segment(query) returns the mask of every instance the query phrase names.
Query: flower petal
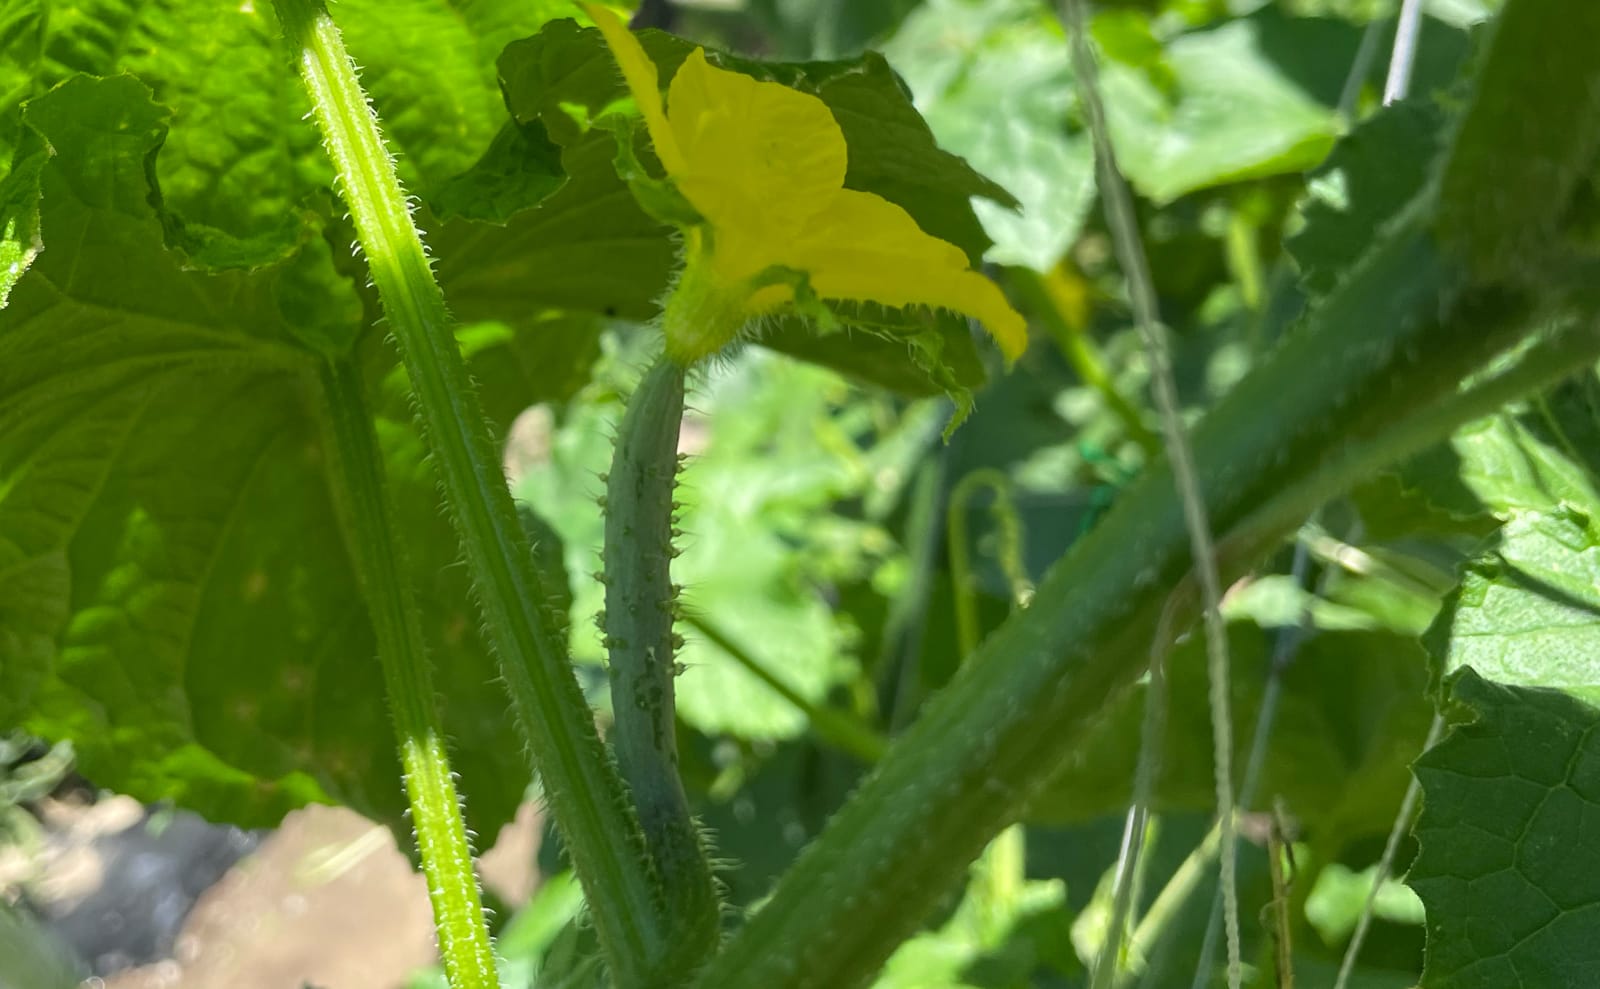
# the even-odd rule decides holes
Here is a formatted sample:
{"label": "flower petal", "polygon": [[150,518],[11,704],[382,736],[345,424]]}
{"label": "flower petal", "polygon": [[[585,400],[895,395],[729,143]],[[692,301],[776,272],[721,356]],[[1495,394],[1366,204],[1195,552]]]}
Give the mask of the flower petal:
{"label": "flower petal", "polygon": [[991,280],[970,268],[965,254],[958,247],[924,232],[904,209],[874,194],[842,189],[825,209],[814,215],[803,237],[789,243],[779,263],[808,273],[813,291],[821,298],[875,302],[894,307],[925,305],[954,311],[978,319],[996,340],[1008,362],[1019,356],[1027,346],[1026,322]]}
{"label": "flower petal", "polygon": [[633,34],[615,13],[598,3],[582,3],[582,7],[601,32],[645,121],[656,154],[669,175],[676,175],[684,170],[682,157],[664,111],[657,68]]}
{"label": "flower petal", "polygon": [[682,173],[673,175],[685,197],[718,229],[740,228],[778,243],[789,240],[843,185],[847,164],[847,145],[829,107],[816,96],[710,65],[700,48],[689,55],[671,82],[668,93],[668,116],[686,165]]}

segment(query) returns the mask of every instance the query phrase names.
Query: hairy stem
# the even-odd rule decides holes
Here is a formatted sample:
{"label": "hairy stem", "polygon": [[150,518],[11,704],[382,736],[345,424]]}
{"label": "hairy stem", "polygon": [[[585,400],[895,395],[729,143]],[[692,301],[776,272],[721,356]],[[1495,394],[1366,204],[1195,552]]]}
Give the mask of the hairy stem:
{"label": "hairy stem", "polygon": [[685,399],[685,369],[669,357],[662,357],[648,370],[629,401],[617,435],[606,488],[603,556],[606,606],[604,624],[614,718],[610,741],[640,820],[649,853],[676,925],[673,932],[675,971],[694,970],[715,943],[719,928],[720,906],[699,832],[690,812],[678,772],[674,687],[676,651],[682,642],[674,630],[676,591],[670,577],[670,561],[676,554],[673,543],[674,488],[678,465],[678,444]]}
{"label": "hairy stem", "polygon": [[321,380],[328,413],[325,419],[335,496],[374,630],[423,872],[426,876],[444,970],[451,989],[497,989],[499,983],[461,805],[451,772],[414,593],[410,585],[381,455],[358,373],[346,359],[322,368]]}
{"label": "hairy stem", "polygon": [[566,654],[564,640],[543,611],[544,592],[502,473],[499,453],[452,332],[444,303],[378,127],[337,30],[320,0],[273,0],[306,88],[375,284],[416,395],[423,431],[442,481],[448,511],[460,537],[488,633],[519,724],[528,737],[535,766],[583,887],[615,982],[625,986],[649,984],[653,966],[667,948],[665,907],[645,858],[642,836],[621,782],[602,745]]}
{"label": "hairy stem", "polygon": [[[697,986],[847,989],[867,983],[896,945],[912,932],[989,840],[1055,775],[1107,703],[1136,679],[1148,658],[1151,631],[1176,593],[1175,630],[1196,617],[1189,532],[1169,465],[1158,462],[1125,489],[1109,515],[1050,570],[1029,607],[1002,625],[922,712],[779,884],[765,905],[713,960]],[[1515,293],[1461,290],[1463,269],[1441,257],[1427,231],[1432,202],[1421,201],[1396,218],[1396,225],[1320,306],[1196,426],[1193,438],[1198,479],[1223,539],[1218,559],[1228,577],[1244,572],[1295,530],[1316,507],[1370,473],[1437,440],[1478,413],[1474,405],[1449,403],[1461,381],[1543,329],[1530,300]],[[1547,362],[1516,383],[1526,391],[1593,360],[1600,347],[1589,310],[1570,325],[1580,346],[1542,349]]]}

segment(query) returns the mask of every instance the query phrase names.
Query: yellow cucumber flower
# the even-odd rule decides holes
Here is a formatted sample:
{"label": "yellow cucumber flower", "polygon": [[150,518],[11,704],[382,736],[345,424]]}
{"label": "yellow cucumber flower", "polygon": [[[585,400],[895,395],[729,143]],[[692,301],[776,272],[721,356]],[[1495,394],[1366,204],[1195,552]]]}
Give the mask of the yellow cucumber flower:
{"label": "yellow cucumber flower", "polygon": [[602,32],[644,120],[656,154],[673,185],[703,219],[685,229],[684,268],[668,300],[663,320],[668,356],[685,365],[720,350],[750,321],[795,303],[795,285],[801,281],[817,299],[878,303],[893,307],[928,305],[977,318],[996,339],[1009,365],[1026,347],[1026,324],[993,282],[971,268],[961,248],[925,233],[902,207],[874,194],[844,188],[848,150],[843,134],[827,105],[817,96],[710,65],[702,48],[691,52],[671,81],[664,106],[656,66],[621,20],[602,5],[585,3],[584,8]]}

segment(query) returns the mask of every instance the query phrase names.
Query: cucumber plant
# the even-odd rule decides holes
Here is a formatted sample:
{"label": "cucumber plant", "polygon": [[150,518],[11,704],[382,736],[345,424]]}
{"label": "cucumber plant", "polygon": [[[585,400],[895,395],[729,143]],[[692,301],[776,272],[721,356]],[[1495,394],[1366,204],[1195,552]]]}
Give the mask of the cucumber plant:
{"label": "cucumber plant", "polygon": [[[1080,59],[1048,63],[1083,90],[1032,150],[1059,167],[1092,168],[1087,117],[1114,208],[1121,170],[1150,202],[1327,165],[1289,245],[1305,290],[1293,319],[1272,308],[1293,274],[1263,275],[1242,221],[1226,231],[1242,300],[1276,338],[1187,431],[1166,411],[1166,454],[1085,330],[1061,232],[1025,226],[1043,213],[1079,230],[1087,204],[1000,186],[940,146],[884,59],[752,62],[652,30],[634,35],[606,5],[385,5],[274,0],[271,10],[141,7],[112,42],[111,13],[70,21],[28,1],[3,14],[0,226],[0,714],[42,738],[71,739],[91,777],[255,826],[309,801],[337,801],[411,828],[434,908],[445,980],[455,989],[513,984],[482,913],[467,822],[489,839],[533,772],[584,899],[601,969],[612,986],[845,987],[892,981],[973,862],[974,879],[939,931],[977,930],[972,966],[1005,953],[992,905],[1060,895],[1032,884],[1017,822],[1087,813],[1084,780],[1141,697],[1186,717],[1141,678],[1155,655],[1183,686],[1184,632],[1205,612],[1212,655],[1253,656],[1213,592],[1251,577],[1324,505],[1335,515],[1400,464],[1401,502],[1457,536],[1477,511],[1462,571],[1383,582],[1410,653],[1429,653],[1433,682],[1412,691],[1449,727],[1417,764],[1424,797],[1413,883],[1426,907],[1427,985],[1489,985],[1515,971],[1571,985],[1595,958],[1576,933],[1600,897],[1547,850],[1587,839],[1594,680],[1578,656],[1592,643],[1596,423],[1589,371],[1599,357],[1592,235],[1600,72],[1576,43],[1600,25],[1583,0],[1504,0],[1445,93],[1376,112],[1345,136],[1232,53],[1286,24],[1267,11],[1200,31],[1172,25],[1213,15],[1172,4],[1165,22],[1118,11],[1068,26]],[[748,915],[727,902],[684,778],[705,753],[680,747],[676,494],[686,387],[757,345],[903,390],[947,395],[947,451],[959,451],[991,339],[1000,365],[1027,368],[1028,322],[983,267],[992,248],[1046,304],[1064,350],[1142,463],[1103,517],[1076,525],[1039,580],[1019,574],[1032,547],[1005,547],[1008,614],[981,631],[965,529],[954,516],[961,650],[952,674],[885,746],[858,689],[851,715],[743,658],[869,769]],[[612,715],[603,738],[577,674],[544,523],[525,524],[506,484],[499,436],[529,399],[567,402],[575,387],[554,368],[594,365],[604,316],[649,323],[649,366],[620,419],[603,500],[602,616]],[[1231,867],[1250,810],[1224,798],[1214,838],[1204,840],[1101,966],[1120,985],[1155,965],[1151,944],[1215,858]],[[1162,146],[1207,141],[1196,107],[1278,98],[1277,132],[1162,170]],[[931,117],[999,173],[991,111],[958,95],[995,71],[981,62],[941,76],[950,101]],[[1294,977],[1313,877],[1277,883],[1262,972]],[[1471,923],[1490,904],[1471,879],[1503,876],[1505,847],[1524,854],[1511,895],[1531,905],[1502,933]],[[249,92],[282,95],[230,112],[206,61],[224,41]],[[982,13],[1030,24],[1061,55],[1054,12],[1018,0]],[[1108,225],[1127,266],[1137,270],[1136,217],[1123,207]],[[1150,279],[1129,270],[1139,324],[1158,341]],[[1230,909],[1229,982],[1246,979],[1245,922]],[[923,672],[886,649],[882,679],[914,693]],[[1329,873],[1350,849],[1331,837],[1295,859]],[[1155,122],[1149,107],[1192,85],[1218,87]],[[691,624],[727,652],[740,646],[714,613]],[[1461,492],[1413,472],[1453,455]],[[437,50],[385,45],[394,17]],[[911,20],[896,35],[905,49],[946,37]],[[958,23],[984,6],[948,0],[925,8]],[[1226,702],[1240,677],[1213,663],[1211,688]],[[1109,66],[1100,107],[1090,37]],[[938,533],[930,498],[907,525]],[[1203,767],[1231,792],[1230,758]],[[926,555],[910,585],[933,585]]]}

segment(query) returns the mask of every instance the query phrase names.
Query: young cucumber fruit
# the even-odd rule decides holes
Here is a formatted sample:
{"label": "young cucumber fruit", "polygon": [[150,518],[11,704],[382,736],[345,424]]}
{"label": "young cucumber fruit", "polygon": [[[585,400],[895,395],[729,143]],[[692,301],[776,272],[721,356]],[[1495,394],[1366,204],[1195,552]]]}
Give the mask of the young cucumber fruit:
{"label": "young cucumber fruit", "polygon": [[708,954],[718,935],[720,909],[701,836],[691,816],[678,773],[674,698],[675,654],[681,640],[673,630],[677,590],[671,582],[670,561],[676,554],[673,544],[674,483],[679,464],[678,445],[685,390],[684,369],[664,356],[647,372],[629,402],[616,439],[612,465],[606,478],[604,563],[605,611],[601,621],[608,653],[614,723],[610,738],[622,775],[631,792],[653,866],[671,915],[677,919],[674,955],[693,967]]}

